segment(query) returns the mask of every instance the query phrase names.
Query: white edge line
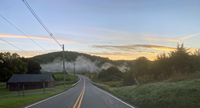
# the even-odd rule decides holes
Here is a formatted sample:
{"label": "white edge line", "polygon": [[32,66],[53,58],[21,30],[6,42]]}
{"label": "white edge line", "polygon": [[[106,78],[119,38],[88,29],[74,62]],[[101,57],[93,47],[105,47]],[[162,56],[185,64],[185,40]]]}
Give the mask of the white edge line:
{"label": "white edge line", "polygon": [[73,87],[78,84],[81,80],[79,77],[79,81],[73,84],[72,83],[72,87]]}
{"label": "white edge line", "polygon": [[65,93],[73,89],[74,88],[70,88],[70,89],[62,93],[56,95],[43,100],[30,105],[23,108],[28,108],[40,103],[41,103],[48,100],[60,95]]}
{"label": "white edge line", "polygon": [[112,95],[111,94],[104,91],[93,85],[94,87],[98,89],[102,92],[107,94],[119,101],[132,108],[136,108],[127,103],[116,97]]}

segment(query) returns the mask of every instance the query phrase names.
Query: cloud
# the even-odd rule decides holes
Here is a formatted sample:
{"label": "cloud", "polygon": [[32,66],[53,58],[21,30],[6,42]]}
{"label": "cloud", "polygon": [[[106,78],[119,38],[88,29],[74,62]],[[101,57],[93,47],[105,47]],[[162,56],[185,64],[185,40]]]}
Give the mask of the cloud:
{"label": "cloud", "polygon": [[154,52],[144,51],[137,51],[136,52],[141,53],[145,53],[154,54],[158,54]]}
{"label": "cloud", "polygon": [[[29,36],[27,37],[23,35],[14,35],[0,34],[0,37],[7,38],[28,38],[28,37],[32,39],[37,39],[44,40],[48,42],[50,41],[51,42],[54,40],[50,37],[44,36]],[[60,42],[73,43],[89,43],[84,41],[79,41],[71,40],[60,38],[55,38]]]}
{"label": "cloud", "polygon": [[111,46],[107,45],[93,45],[92,48],[100,48],[112,50],[117,51],[118,50],[122,51],[133,52],[131,51],[135,50],[137,49],[131,46],[115,46],[109,45]]}
{"label": "cloud", "polygon": [[136,44],[120,44],[124,46],[115,46],[101,45],[93,45],[92,48],[100,48],[112,50],[126,51],[131,52],[135,50],[138,50],[138,48],[146,48],[150,49],[163,50],[174,50],[177,48],[168,47],[164,46],[150,45]]}
{"label": "cloud", "polygon": [[106,57],[112,60],[134,60],[139,57],[144,56],[148,58],[150,60],[154,60],[155,59],[155,55],[153,54],[149,54],[148,52],[146,53],[136,53],[138,52],[135,53],[131,52],[133,53],[127,52],[83,52],[91,55],[93,55],[102,57]]}
{"label": "cloud", "polygon": [[195,34],[187,36],[183,38],[181,38],[182,40],[192,37],[199,35],[200,33],[196,34]]}
{"label": "cloud", "polygon": [[158,38],[150,36],[146,36],[148,37],[142,37],[143,40],[154,41],[169,41],[182,42],[180,39],[170,39],[162,38]]}
{"label": "cloud", "polygon": [[163,46],[151,45],[137,44],[124,44],[127,46],[131,46],[137,48],[137,47],[140,48],[147,48],[151,49],[164,50],[175,50],[176,48],[169,47]]}
{"label": "cloud", "polygon": [[[132,60],[136,59],[136,55],[135,57],[136,54],[129,53],[125,52],[127,53],[115,52],[84,52],[91,55],[94,55],[102,57],[106,57],[113,60]],[[137,56],[139,56],[138,54]]]}

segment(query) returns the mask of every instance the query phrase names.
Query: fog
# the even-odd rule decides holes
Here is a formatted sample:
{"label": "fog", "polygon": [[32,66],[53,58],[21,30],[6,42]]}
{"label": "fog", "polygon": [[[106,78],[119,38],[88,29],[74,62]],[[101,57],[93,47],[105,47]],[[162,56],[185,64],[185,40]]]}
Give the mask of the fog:
{"label": "fog", "polygon": [[[98,61],[93,61],[93,62],[89,59],[83,56],[78,56],[75,61],[76,62],[69,62],[65,62],[65,68],[67,72],[72,72],[70,73],[74,72],[74,63],[75,63],[75,72],[78,73],[85,73],[90,72],[92,73],[97,72],[97,73],[101,71],[102,69],[106,69],[105,70],[109,68],[109,67],[116,66],[114,65],[110,63],[105,63],[102,65],[98,67],[98,66],[100,62]],[[54,61],[46,64],[41,64],[42,69],[40,70],[43,72],[62,72],[63,70],[63,63],[62,58],[59,57],[59,58],[54,59]],[[120,71],[125,72],[125,70],[129,70],[129,67],[127,67],[126,63],[124,63],[122,64],[118,66],[117,66]]]}

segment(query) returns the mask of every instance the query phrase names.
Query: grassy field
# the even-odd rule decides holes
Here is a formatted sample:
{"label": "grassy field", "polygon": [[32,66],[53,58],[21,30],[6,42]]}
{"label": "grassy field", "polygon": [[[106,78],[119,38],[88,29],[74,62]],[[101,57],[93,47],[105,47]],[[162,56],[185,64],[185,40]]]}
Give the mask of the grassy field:
{"label": "grassy field", "polygon": [[[75,76],[74,78],[74,75],[69,74],[65,74],[65,78],[66,84],[72,84],[76,82],[77,81],[77,77]],[[57,83],[64,83],[64,81],[63,78],[64,80],[64,75],[63,74],[59,74],[55,73],[54,75],[56,79]]]}
{"label": "grassy field", "polygon": [[[7,95],[19,94],[18,93],[18,91],[10,91],[8,90],[10,89],[6,88],[5,84],[4,86],[0,86],[0,96]],[[58,89],[64,88],[64,85],[58,85],[60,86],[56,86],[53,88],[45,88],[45,90],[49,90]],[[38,91],[43,91],[43,89],[35,89],[33,90],[25,90],[25,93],[33,92]],[[70,88],[71,86],[71,84],[67,84],[66,87],[66,88]],[[22,91],[20,91],[21,93],[22,95]]]}
{"label": "grassy field", "polygon": [[[55,73],[54,75],[57,81],[63,81],[64,75],[64,74],[59,74]],[[66,81],[74,81],[74,75],[69,74],[65,74],[65,76]],[[76,77],[75,78],[76,80]]]}
{"label": "grassy field", "polygon": [[[64,91],[58,91],[60,92],[46,93],[45,94],[43,93],[39,94],[25,95],[24,99],[23,96],[6,97],[4,97],[0,98],[0,108],[15,108],[30,104],[37,101],[41,100],[54,95],[60,93]],[[6,95],[10,95],[17,94],[19,93],[16,91],[10,91],[8,90],[10,89],[6,88],[6,84],[5,82],[1,82],[0,85],[0,96]],[[72,75],[66,74],[66,86],[65,86],[66,88],[70,88],[74,82],[74,76]],[[63,74],[55,74],[56,79],[58,79],[58,82],[63,82]],[[47,88],[44,90],[60,89],[65,87],[63,86],[65,85],[58,85],[60,86],[56,86],[53,88]],[[25,94],[29,92],[43,91],[43,89],[37,89],[33,90],[25,90]],[[78,79],[75,76],[76,80]],[[59,80],[60,78],[61,80],[61,81]],[[22,95],[22,90],[21,93]]]}
{"label": "grassy field", "polygon": [[200,85],[200,79],[196,79],[194,80],[189,81],[173,82],[164,82],[149,84],[137,86],[132,86],[113,88],[103,88],[105,89],[119,97],[124,100],[130,103],[139,107],[140,108],[199,108],[200,106],[199,99],[200,101],[200,88],[199,83]]}
{"label": "grassy field", "polygon": [[24,106],[38,101],[46,98],[57,94],[62,92],[64,91],[60,91],[58,92],[50,93],[40,94],[28,95],[24,97],[22,96],[8,97],[0,98],[0,108],[16,108]]}

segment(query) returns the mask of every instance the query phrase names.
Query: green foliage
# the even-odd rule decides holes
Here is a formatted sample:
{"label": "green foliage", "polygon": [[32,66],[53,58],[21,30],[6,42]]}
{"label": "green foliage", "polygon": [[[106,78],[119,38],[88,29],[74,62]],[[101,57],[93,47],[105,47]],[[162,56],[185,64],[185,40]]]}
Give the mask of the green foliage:
{"label": "green foliage", "polygon": [[102,81],[118,81],[122,79],[122,77],[123,73],[116,67],[111,67],[106,70],[103,69],[101,72],[99,72],[98,78]]}
{"label": "green foliage", "polygon": [[131,86],[116,88],[109,88],[110,92],[114,93],[116,95],[126,101],[141,108],[198,108],[200,107],[200,103],[198,101],[200,98],[199,94],[200,92],[200,87],[198,84],[200,83],[200,79],[194,79],[196,80],[178,82],[174,83],[170,82],[166,83],[162,82],[161,83],[147,84],[139,86]]}
{"label": "green foliage", "polygon": [[135,77],[140,77],[145,75],[146,73],[147,75],[147,71],[149,64],[149,60],[145,57],[141,57],[137,58],[135,63],[134,66],[134,70],[135,72],[134,73]]}
{"label": "green foliage", "polygon": [[150,61],[145,57],[140,57],[138,58],[137,58],[135,63],[132,68],[128,71],[124,73],[123,78],[123,84],[128,86],[131,85],[136,84],[135,79],[142,79],[142,81],[140,80],[139,82],[144,82],[144,78],[145,79],[149,77],[146,75],[150,74],[148,72],[148,68],[150,64]]}
{"label": "green foliage", "polygon": [[189,68],[190,60],[190,56],[188,51],[187,53],[187,48],[186,50],[183,46],[183,43],[180,47],[178,44],[177,49],[176,51],[172,51],[169,55],[169,59],[171,60],[171,64],[173,61],[173,66],[171,66],[172,72],[178,72],[183,73],[188,72],[188,71],[190,67]]}
{"label": "green foliage", "polygon": [[40,70],[41,68],[40,64],[29,58],[26,58],[22,57],[21,60],[26,63],[28,64],[28,72],[25,74],[41,74]]}
{"label": "green foliage", "polygon": [[129,86],[135,84],[135,82],[133,76],[134,73],[132,71],[128,71],[124,73],[123,78],[123,84],[127,86]]}
{"label": "green foliage", "polygon": [[[59,74],[55,73],[54,75],[56,79],[56,81],[63,81],[64,75],[64,74]],[[69,74],[65,74],[65,76],[66,81],[73,81],[74,79],[74,75]],[[76,75],[75,78],[77,79]]]}
{"label": "green foliage", "polygon": [[188,73],[193,73],[200,70],[199,66],[200,64],[200,55],[199,57],[198,53],[192,54],[185,48],[183,47],[183,43],[182,45],[177,45],[177,49],[175,51],[171,51],[168,55],[168,57],[165,53],[157,56],[157,62],[156,60],[151,69],[151,73],[154,77],[155,80],[161,80],[166,79],[174,75],[174,74],[181,73],[181,74]]}
{"label": "green foliage", "polygon": [[[73,84],[78,81],[78,77],[75,76],[70,74],[65,74],[65,84]],[[64,75],[63,74],[55,73],[54,75],[56,79],[56,82],[59,84],[64,84]]]}
{"label": "green foliage", "polygon": [[14,74],[25,74],[27,71],[27,64],[22,61],[17,53],[14,53],[12,54],[8,52],[3,52],[5,53],[0,53],[0,81],[8,81],[10,77]]}
{"label": "green foliage", "polygon": [[[132,67],[135,62],[135,60],[111,60],[108,58],[96,56],[93,56],[88,54],[76,52],[69,51],[65,51],[65,52],[67,55],[65,56],[65,60],[70,62],[72,61],[70,60],[75,61],[78,56],[83,56],[91,60],[92,62],[97,61],[98,61],[98,62],[97,66],[99,67],[103,65],[105,63],[110,63],[117,66],[122,64],[126,62],[128,67]],[[62,51],[58,52],[54,52],[40,55],[32,57],[33,58],[29,58],[41,64],[43,64],[47,63],[37,58],[41,58],[49,62],[53,62],[54,61],[54,57],[56,58],[60,57],[61,59],[63,56],[63,52]],[[55,57],[50,56],[52,55]],[[71,60],[69,58],[70,56]]]}
{"label": "green foliage", "polygon": [[[72,61],[70,60],[75,61],[78,56],[83,56],[90,59],[92,62],[98,60],[96,61],[100,61],[99,64],[99,66],[106,62],[113,62],[107,58],[105,58],[97,56],[92,56],[88,54],[81,53],[69,51],[65,51],[65,53],[68,55],[65,55],[65,60],[70,62]],[[59,57],[62,58],[63,56],[63,52],[62,51],[58,52],[54,52],[46,54],[35,56],[32,58],[30,58],[37,62],[41,64],[45,63],[47,63],[37,58],[42,58],[47,61],[49,62],[53,62],[54,60],[54,57],[57,58]],[[52,54],[54,56],[53,58],[50,54]],[[71,60],[69,58],[70,56]]]}
{"label": "green foliage", "polygon": [[166,80],[177,75],[192,74],[193,74],[196,72],[200,71],[200,51],[198,50],[194,53],[192,53],[188,52],[188,49],[184,48],[183,44],[179,45],[178,43],[176,50],[170,52],[169,54],[163,53],[157,56],[157,60],[152,62],[151,62],[145,57],[140,57],[138,58],[133,66],[130,71],[124,73],[123,80],[124,82],[122,83],[126,85],[130,85],[134,84],[134,78],[137,78],[140,83],[141,84],[145,84],[151,82],[161,81]]}

